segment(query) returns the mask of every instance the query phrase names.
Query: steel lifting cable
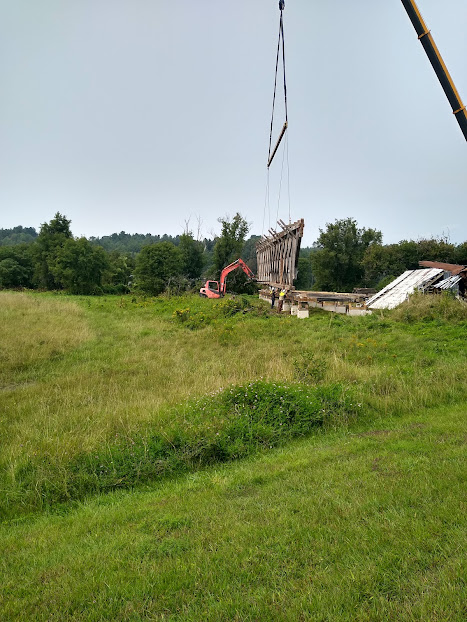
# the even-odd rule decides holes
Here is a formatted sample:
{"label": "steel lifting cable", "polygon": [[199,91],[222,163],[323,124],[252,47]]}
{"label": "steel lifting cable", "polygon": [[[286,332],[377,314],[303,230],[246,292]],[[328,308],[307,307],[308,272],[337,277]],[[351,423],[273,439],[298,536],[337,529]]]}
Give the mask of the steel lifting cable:
{"label": "steel lifting cable", "polygon": [[[265,202],[263,217],[263,234],[264,232],[264,225],[266,218],[266,208],[268,212],[268,225],[271,226],[270,219],[270,198],[269,169],[288,127],[287,93],[285,63],[285,50],[283,20],[283,11],[285,7],[285,0],[279,0],[280,17],[278,42],[277,46],[275,72],[274,87],[270,132],[267,171],[267,178]],[[274,117],[278,82],[279,62],[282,50],[283,85],[285,114],[285,121],[278,139],[272,150],[272,138],[274,123]],[[282,186],[282,182],[285,151],[282,159],[280,187]],[[286,140],[287,150],[287,170],[289,166],[288,157],[288,140]],[[289,221],[290,219],[290,188],[288,188],[289,200]],[[281,190],[279,190],[278,210],[279,206]],[[289,170],[288,172],[288,180],[289,178]]]}
{"label": "steel lifting cable", "polygon": [[[283,23],[283,11],[285,7],[285,3],[284,0],[279,1],[280,14],[279,33],[276,57],[275,78],[271,121],[268,157],[268,168],[270,167],[278,148],[287,129],[288,125],[287,97],[285,57],[285,49]],[[277,82],[279,65],[279,61],[281,49],[282,49],[283,81],[285,113],[285,121],[282,129],[274,149],[272,149],[272,138],[274,119],[275,106],[277,90]]]}

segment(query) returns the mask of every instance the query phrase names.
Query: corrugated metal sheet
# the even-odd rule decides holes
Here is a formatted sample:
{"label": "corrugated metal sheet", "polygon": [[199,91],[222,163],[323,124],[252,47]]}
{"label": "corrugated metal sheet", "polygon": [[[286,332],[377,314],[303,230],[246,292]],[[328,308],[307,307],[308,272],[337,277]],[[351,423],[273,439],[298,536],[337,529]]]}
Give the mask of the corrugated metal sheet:
{"label": "corrugated metal sheet", "polygon": [[409,270],[405,272],[390,283],[373,296],[367,301],[367,307],[370,307],[375,301],[379,299],[388,292],[399,283],[403,281],[412,271]]}
{"label": "corrugated metal sheet", "polygon": [[384,288],[369,300],[367,304],[367,308],[372,309],[393,309],[403,302],[416,290],[424,290],[438,280],[443,273],[443,269],[434,268],[429,269],[410,270],[405,272]]}
{"label": "corrugated metal sheet", "polygon": [[458,264],[453,264],[440,262],[426,261],[419,261],[419,265],[423,267],[434,268],[441,268],[446,272],[450,272],[453,277],[466,270],[466,266]]}
{"label": "corrugated metal sheet", "polygon": [[455,275],[457,276],[451,276],[434,285],[435,288],[438,288],[443,290],[447,290],[455,287],[460,280],[461,280],[461,276],[459,275]]}

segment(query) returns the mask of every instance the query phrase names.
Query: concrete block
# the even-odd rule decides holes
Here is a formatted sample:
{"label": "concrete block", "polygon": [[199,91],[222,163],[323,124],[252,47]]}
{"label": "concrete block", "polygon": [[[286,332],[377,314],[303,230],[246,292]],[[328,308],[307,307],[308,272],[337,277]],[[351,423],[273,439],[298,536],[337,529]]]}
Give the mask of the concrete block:
{"label": "concrete block", "polygon": [[360,316],[364,315],[371,314],[371,311],[363,308],[351,308],[353,307],[349,308],[348,314],[351,316]]}
{"label": "concrete block", "polygon": [[297,312],[297,317],[300,319],[304,319],[309,318],[309,309],[298,309]]}
{"label": "concrete block", "polygon": [[292,305],[291,310],[291,315],[292,315],[296,316],[298,311],[298,305]]}

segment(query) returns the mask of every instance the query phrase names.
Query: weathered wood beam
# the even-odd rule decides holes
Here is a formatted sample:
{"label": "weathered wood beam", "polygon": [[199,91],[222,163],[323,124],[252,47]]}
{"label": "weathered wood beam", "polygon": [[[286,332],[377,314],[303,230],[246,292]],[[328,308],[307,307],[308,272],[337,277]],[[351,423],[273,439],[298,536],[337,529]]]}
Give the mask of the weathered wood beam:
{"label": "weathered wood beam", "polygon": [[284,135],[287,129],[288,125],[287,121],[286,120],[282,129],[276,144],[271,155],[270,156],[268,161],[267,168],[269,168],[272,162],[281,142]]}

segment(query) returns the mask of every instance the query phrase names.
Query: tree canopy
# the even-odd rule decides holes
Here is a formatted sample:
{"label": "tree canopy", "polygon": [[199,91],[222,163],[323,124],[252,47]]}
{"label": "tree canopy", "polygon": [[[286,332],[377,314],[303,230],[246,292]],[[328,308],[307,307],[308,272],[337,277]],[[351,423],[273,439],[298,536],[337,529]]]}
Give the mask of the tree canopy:
{"label": "tree canopy", "polygon": [[382,233],[374,229],[358,228],[357,222],[352,218],[336,220],[333,224],[328,223],[325,230],[320,230],[320,234],[316,244],[318,250],[311,254],[311,261],[313,274],[315,281],[314,289],[332,291],[350,291],[354,288],[364,284],[364,269],[362,263],[363,257],[367,249],[373,244],[382,244]]}
{"label": "tree canopy", "polygon": [[[256,244],[260,236],[252,235],[246,239],[249,229],[246,219],[237,212],[233,218],[220,218],[221,234],[214,239],[195,240],[188,226],[182,235],[127,234],[123,231],[99,238],[74,238],[70,229],[71,221],[58,211],[49,223],[43,223],[38,234],[34,228],[18,226],[10,229],[0,229],[0,288],[21,288],[64,289],[72,293],[126,293],[132,288],[152,294],[158,294],[168,289],[179,292],[198,288],[200,279],[218,278],[222,269],[240,256],[256,272]],[[301,248],[298,264],[298,276],[294,284],[297,289],[337,291],[351,291],[355,286],[379,287],[408,269],[419,268],[419,261],[428,260],[467,265],[467,242],[456,245],[444,237],[403,240],[396,244],[383,245],[381,232],[371,228],[360,228],[352,217],[326,224],[313,247]],[[253,293],[256,287],[239,269],[228,276],[228,291],[240,293]]]}
{"label": "tree canopy", "polygon": [[62,287],[71,293],[86,295],[100,293],[101,289],[103,276],[109,265],[107,254],[103,248],[93,246],[85,237],[77,239],[69,238],[57,252],[52,270],[55,281]]}
{"label": "tree canopy", "polygon": [[34,245],[33,250],[35,261],[35,280],[39,286],[48,289],[55,289],[61,287],[54,277],[54,267],[59,251],[64,245],[66,241],[72,238],[72,234],[70,228],[71,220],[69,220],[63,215],[57,212],[52,220],[48,223],[42,223],[40,232]]}
{"label": "tree canopy", "polygon": [[151,295],[157,295],[161,293],[178,277],[180,277],[183,261],[181,251],[173,244],[169,242],[160,242],[162,243],[145,246],[137,256],[135,274],[137,288]]}
{"label": "tree canopy", "polygon": [[218,278],[223,268],[240,257],[245,243],[246,236],[249,230],[249,226],[246,220],[237,212],[232,219],[226,217],[217,219],[222,226],[221,234],[217,240],[214,249],[213,259],[215,272]]}

